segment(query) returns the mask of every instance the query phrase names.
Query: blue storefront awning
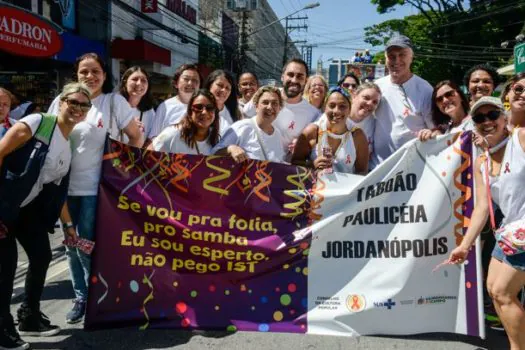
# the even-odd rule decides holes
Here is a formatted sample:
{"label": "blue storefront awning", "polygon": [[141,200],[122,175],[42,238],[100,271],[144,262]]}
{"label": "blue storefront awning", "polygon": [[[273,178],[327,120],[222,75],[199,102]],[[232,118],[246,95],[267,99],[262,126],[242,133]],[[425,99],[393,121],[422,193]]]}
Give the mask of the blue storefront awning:
{"label": "blue storefront awning", "polygon": [[55,57],[56,60],[70,63],[74,63],[78,57],[86,53],[93,52],[97,54],[105,61],[107,57],[107,52],[105,44],[102,42],[88,39],[78,36],[66,31],[64,31],[61,35],[63,42],[62,49]]}

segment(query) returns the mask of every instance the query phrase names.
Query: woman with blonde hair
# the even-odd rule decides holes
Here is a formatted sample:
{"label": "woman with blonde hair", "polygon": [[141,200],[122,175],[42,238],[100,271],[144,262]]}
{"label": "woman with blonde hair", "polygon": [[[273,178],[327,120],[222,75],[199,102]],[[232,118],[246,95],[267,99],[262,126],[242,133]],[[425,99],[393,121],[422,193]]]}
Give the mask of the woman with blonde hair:
{"label": "woman with blonde hair", "polygon": [[324,77],[317,74],[309,77],[306,83],[304,91],[304,97],[310,104],[318,109],[322,113],[324,109],[325,100],[328,89],[328,85]]}
{"label": "woman with blonde hair", "polygon": [[[91,93],[87,86],[79,82],[66,85],[59,97],[58,116],[47,114],[32,114],[25,117],[11,127],[0,141],[0,164],[2,168],[0,179],[0,349],[29,348],[28,344],[22,341],[15,327],[10,311],[10,306],[17,263],[17,240],[24,249],[28,257],[29,265],[25,283],[24,299],[18,311],[19,330],[22,335],[43,336],[52,336],[61,331],[59,327],[51,324],[49,320],[40,310],[40,300],[44,285],[47,271],[52,256],[48,232],[54,232],[54,227],[66,199],[69,181],[69,172],[72,156],[72,152],[69,137],[76,125],[84,120],[91,107]],[[75,232],[66,229],[64,234],[76,238]]]}

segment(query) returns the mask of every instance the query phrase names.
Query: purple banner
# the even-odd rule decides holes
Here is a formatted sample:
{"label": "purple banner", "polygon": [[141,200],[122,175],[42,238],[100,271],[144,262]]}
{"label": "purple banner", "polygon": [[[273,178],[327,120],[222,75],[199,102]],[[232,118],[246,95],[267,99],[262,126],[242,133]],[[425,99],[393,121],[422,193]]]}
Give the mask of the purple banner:
{"label": "purple banner", "polygon": [[107,141],[98,201],[96,235],[97,245],[94,255],[85,328],[92,329],[127,326],[145,328],[170,328],[293,332],[306,333],[308,255],[309,239],[294,241],[294,232],[308,226],[308,208],[312,204],[307,189],[311,188],[311,173],[304,168],[258,161],[237,165],[230,158],[166,154],[132,148],[115,141]]}

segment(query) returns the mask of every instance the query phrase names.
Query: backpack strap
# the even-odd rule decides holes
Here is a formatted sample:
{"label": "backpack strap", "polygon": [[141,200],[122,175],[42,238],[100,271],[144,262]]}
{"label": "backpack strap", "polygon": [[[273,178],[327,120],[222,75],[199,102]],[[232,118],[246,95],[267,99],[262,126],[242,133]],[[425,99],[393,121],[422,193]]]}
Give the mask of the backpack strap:
{"label": "backpack strap", "polygon": [[49,145],[54,131],[57,123],[57,117],[53,115],[41,113],[42,117],[38,128],[34,136],[36,140],[40,141],[46,145]]}

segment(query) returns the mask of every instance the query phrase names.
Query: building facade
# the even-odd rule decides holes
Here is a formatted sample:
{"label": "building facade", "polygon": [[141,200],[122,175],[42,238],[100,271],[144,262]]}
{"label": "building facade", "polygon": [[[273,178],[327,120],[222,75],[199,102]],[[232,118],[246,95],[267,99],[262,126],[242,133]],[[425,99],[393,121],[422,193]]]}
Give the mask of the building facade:
{"label": "building facade", "polygon": [[[108,50],[107,44],[109,25],[109,8],[107,2],[103,0],[79,0],[57,1],[35,0],[11,0],[0,3],[0,19],[5,23],[13,24],[3,29],[0,41],[0,86],[5,87],[16,95],[19,100],[29,100],[41,106],[44,111],[56,96],[65,82],[71,79],[74,63],[76,58],[87,52],[95,52],[106,61]],[[15,24],[30,26],[40,33],[46,33],[48,35],[28,37],[17,28]]]}
{"label": "building facade", "polygon": [[[263,27],[277,20],[277,16],[269,4],[267,0],[258,0],[256,6],[247,6],[251,10],[241,11],[232,9],[233,0],[200,0],[200,23],[203,33],[222,47],[223,67],[238,73],[242,71],[252,71],[262,80],[274,79],[280,82],[285,39],[285,29],[281,21],[266,28]],[[301,57],[300,52],[289,38],[287,58]],[[224,24],[225,17],[229,21],[229,25]],[[204,61],[206,58],[202,54]]]}
{"label": "building facade", "polygon": [[172,91],[172,78],[177,67],[185,63],[198,63],[199,42],[198,13],[199,5],[198,0],[183,1],[179,0],[160,0],[156,1],[140,0],[111,0],[111,50],[113,82],[115,86],[125,70],[134,65],[139,65],[149,73],[154,97],[159,101],[168,98]]}

